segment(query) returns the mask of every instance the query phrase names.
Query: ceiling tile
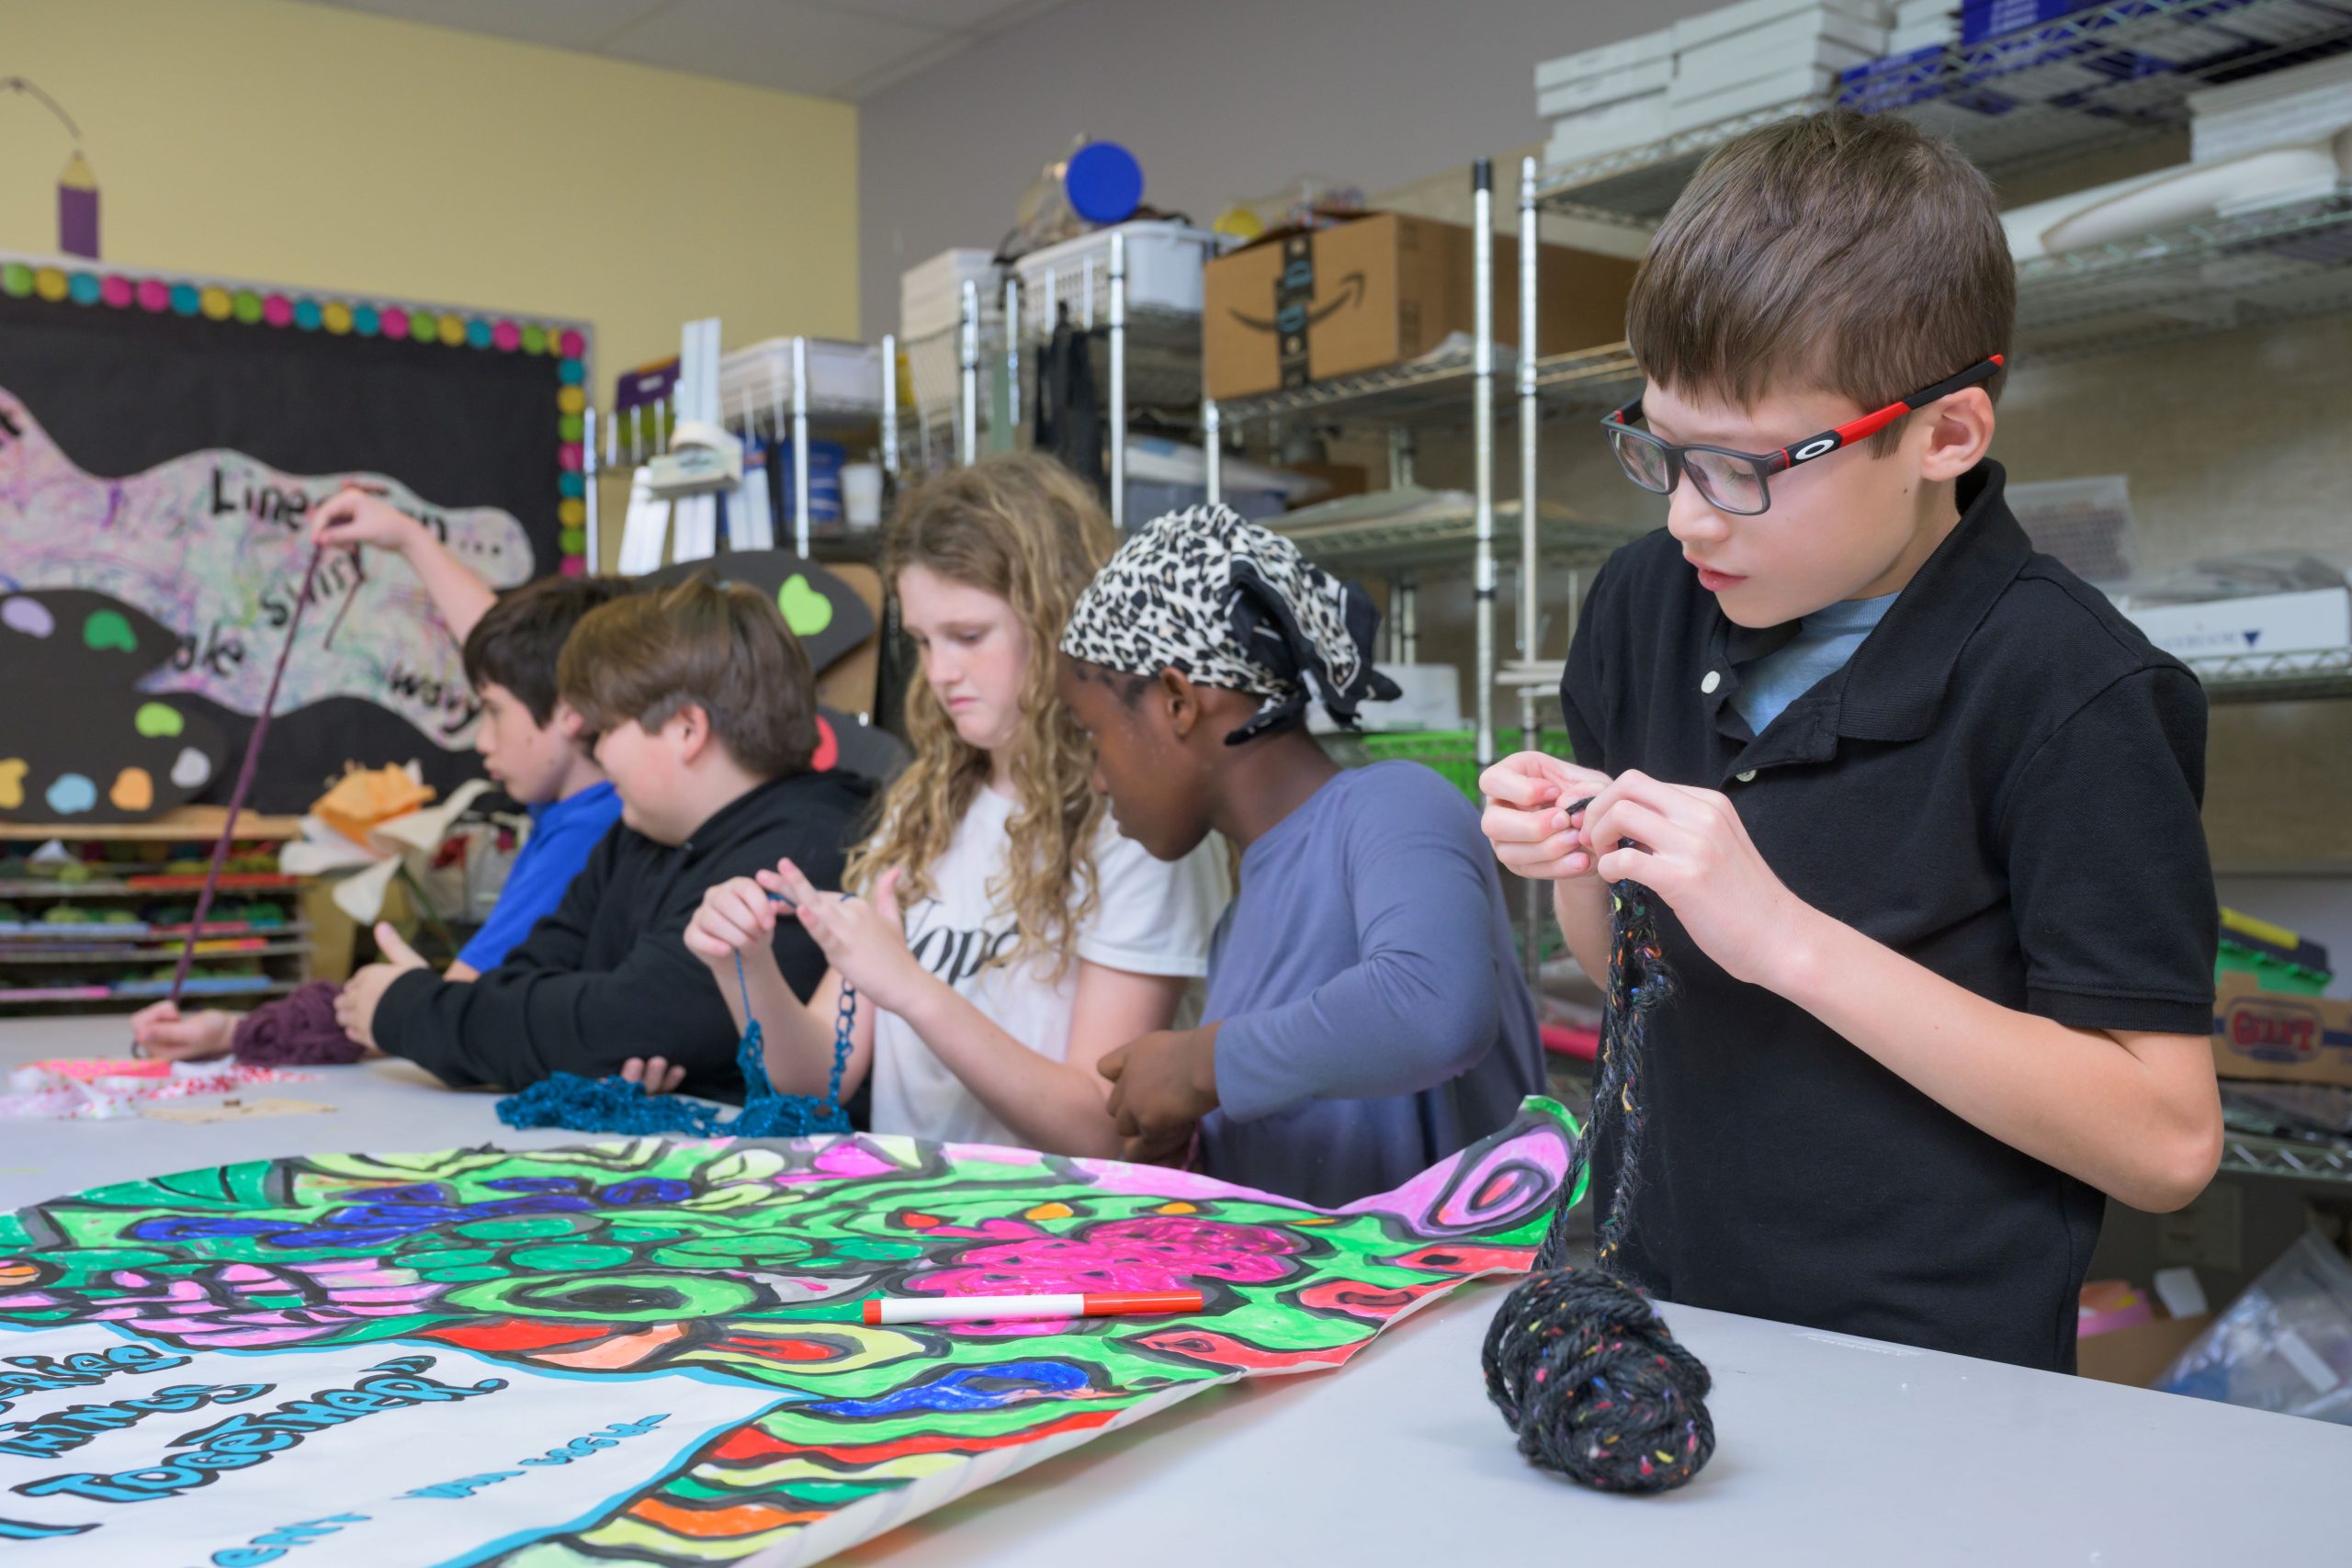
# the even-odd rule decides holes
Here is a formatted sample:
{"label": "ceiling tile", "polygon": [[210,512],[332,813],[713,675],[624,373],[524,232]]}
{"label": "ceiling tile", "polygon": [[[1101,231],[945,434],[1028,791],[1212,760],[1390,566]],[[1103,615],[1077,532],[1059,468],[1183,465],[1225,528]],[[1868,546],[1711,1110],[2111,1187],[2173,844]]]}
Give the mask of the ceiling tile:
{"label": "ceiling tile", "polygon": [[385,17],[568,49],[594,50],[606,39],[665,6],[669,0],[322,0],[326,3]]}
{"label": "ceiling tile", "polygon": [[607,40],[603,51],[618,58],[799,93],[842,97],[855,81],[883,70],[909,55],[930,51],[947,39],[939,30],[790,0],[680,0]]}
{"label": "ceiling tile", "polygon": [[1058,5],[1063,0],[817,0],[827,8],[849,12],[974,36],[985,36]]}

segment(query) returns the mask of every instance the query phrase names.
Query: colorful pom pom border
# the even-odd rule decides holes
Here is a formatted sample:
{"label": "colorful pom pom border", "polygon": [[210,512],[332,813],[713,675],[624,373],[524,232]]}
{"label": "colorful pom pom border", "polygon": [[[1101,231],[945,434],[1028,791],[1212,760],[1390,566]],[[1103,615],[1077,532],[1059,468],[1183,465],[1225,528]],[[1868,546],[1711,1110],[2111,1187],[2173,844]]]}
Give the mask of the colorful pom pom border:
{"label": "colorful pom pom border", "polygon": [[585,545],[575,516],[582,493],[581,389],[587,382],[590,337],[585,325],[557,320],[529,320],[451,308],[362,299],[178,275],[123,272],[70,258],[0,255],[0,296],[85,308],[96,307],[206,319],[254,327],[391,340],[556,359],[560,441],[557,450],[562,555],[556,569],[565,576],[579,576],[592,569],[574,544]]}

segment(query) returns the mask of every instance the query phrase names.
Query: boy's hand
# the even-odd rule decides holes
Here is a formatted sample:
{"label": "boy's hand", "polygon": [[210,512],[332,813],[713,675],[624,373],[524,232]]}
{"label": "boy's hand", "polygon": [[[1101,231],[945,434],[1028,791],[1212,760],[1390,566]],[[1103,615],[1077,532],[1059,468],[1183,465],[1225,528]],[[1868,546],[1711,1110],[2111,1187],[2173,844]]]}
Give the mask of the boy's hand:
{"label": "boy's hand", "polygon": [[347,1036],[366,1046],[376,1048],[372,1022],[386,989],[403,974],[428,967],[388,923],[379,921],[373,933],[379,948],[387,956],[386,961],[369,964],[355,972],[339,991],[335,1002],[335,1017]]}
{"label": "boy's hand", "polygon": [[379,497],[347,485],[321,507],[311,519],[310,532],[311,542],[353,549],[368,545],[401,554],[424,535],[423,524]]}
{"label": "boy's hand", "polygon": [[925,986],[934,978],[910,950],[896,894],[901,873],[894,866],[880,874],[870,901],[817,889],[789,859],[779,861],[776,871],[756,873],[760,886],[789,901],[783,914],[797,919],[823,952],[830,965],[875,1006],[905,1016],[911,1012]]}
{"label": "boy's hand", "polygon": [[767,891],[751,877],[735,877],[709,887],[683,935],[687,949],[716,969],[729,968],[738,955],[753,956],[763,951],[770,952],[778,912]]}
{"label": "boy's hand", "polygon": [[625,1081],[639,1084],[647,1095],[665,1095],[675,1091],[685,1077],[685,1068],[657,1056],[649,1059],[633,1057],[625,1062],[620,1075]]}
{"label": "boy's hand", "polygon": [[1611,783],[1610,776],[1540,752],[1524,751],[1498,761],[1481,774],[1478,786],[1487,802],[1480,824],[1504,868],[1534,880],[1558,881],[1592,873],[1595,860],[1576,831],[1586,815],[1566,809],[1574,802],[1599,795]]}
{"label": "boy's hand", "polygon": [[164,999],[136,1012],[130,1021],[137,1055],[162,1060],[207,1060],[228,1055],[232,1048],[236,1020],[233,1015],[215,1010],[204,1010],[184,1016],[174,1002]]}
{"label": "boy's hand", "polygon": [[1604,789],[1586,810],[1579,839],[1607,881],[1631,879],[1649,888],[1668,904],[1702,950],[1736,978],[1771,988],[1772,964],[1787,954],[1815,911],[1789,891],[1756,850],[1730,798],[1718,792],[1671,784],[1629,770]]}
{"label": "boy's hand", "polygon": [[1182,1156],[1200,1118],[1218,1107],[1215,1070],[1216,1024],[1190,1030],[1154,1032],[1104,1055],[1097,1069],[1113,1085],[1107,1106],[1123,1141],[1123,1157],[1133,1163],[1167,1163]]}

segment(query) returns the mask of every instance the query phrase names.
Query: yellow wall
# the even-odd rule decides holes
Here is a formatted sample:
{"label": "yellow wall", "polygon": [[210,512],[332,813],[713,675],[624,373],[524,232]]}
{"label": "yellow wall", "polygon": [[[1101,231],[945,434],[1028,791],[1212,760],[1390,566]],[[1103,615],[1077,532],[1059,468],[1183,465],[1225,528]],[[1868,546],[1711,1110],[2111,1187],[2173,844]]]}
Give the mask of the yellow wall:
{"label": "yellow wall", "polygon": [[[792,332],[847,337],[857,333],[855,110],[849,106],[288,0],[0,0],[0,74],[23,74],[51,92],[79,122],[100,193],[105,261],[583,320],[596,326],[595,401],[608,401],[616,369],[675,352],[682,320],[718,314],[729,346]],[[65,132],[31,99],[0,94],[0,249],[49,254],[56,248],[55,182],[70,151]],[[617,541],[617,519],[608,507],[607,558]]]}

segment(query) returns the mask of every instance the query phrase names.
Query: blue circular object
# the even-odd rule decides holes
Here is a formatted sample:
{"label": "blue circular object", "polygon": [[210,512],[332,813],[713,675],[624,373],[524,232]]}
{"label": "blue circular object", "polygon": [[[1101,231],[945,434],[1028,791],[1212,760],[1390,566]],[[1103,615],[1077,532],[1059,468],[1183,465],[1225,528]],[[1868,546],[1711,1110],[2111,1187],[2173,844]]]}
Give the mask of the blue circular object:
{"label": "blue circular object", "polygon": [[566,498],[582,498],[585,492],[584,477],[578,473],[564,473],[560,476],[560,494]]}
{"label": "blue circular object", "polygon": [[364,304],[353,307],[353,330],[362,337],[373,337],[379,332],[381,322],[379,310],[375,306]]}
{"label": "blue circular object", "polygon": [[100,281],[96,276],[86,272],[76,272],[70,277],[69,295],[74,303],[88,305],[97,302],[102,293]]}
{"label": "blue circular object", "polygon": [[1112,141],[1095,141],[1080,148],[1068,161],[1064,180],[1065,193],[1074,212],[1095,224],[1118,223],[1131,218],[1141,202],[1145,179],[1139,164],[1126,149]]}
{"label": "blue circular object", "polygon": [[489,347],[492,340],[492,326],[487,320],[475,319],[469,321],[466,328],[466,340],[469,345],[478,349]]}
{"label": "blue circular object", "polygon": [[580,359],[567,357],[560,362],[558,374],[560,385],[578,386],[584,383],[584,365]]}
{"label": "blue circular object", "polygon": [[182,316],[194,316],[200,308],[200,292],[193,284],[182,283],[173,287],[170,296],[170,305],[174,313]]}
{"label": "blue circular object", "polygon": [[295,302],[293,309],[293,322],[299,329],[306,331],[316,330],[321,324],[322,318],[322,308],[315,299],[305,299]]}

